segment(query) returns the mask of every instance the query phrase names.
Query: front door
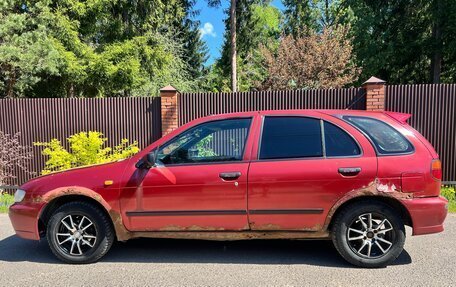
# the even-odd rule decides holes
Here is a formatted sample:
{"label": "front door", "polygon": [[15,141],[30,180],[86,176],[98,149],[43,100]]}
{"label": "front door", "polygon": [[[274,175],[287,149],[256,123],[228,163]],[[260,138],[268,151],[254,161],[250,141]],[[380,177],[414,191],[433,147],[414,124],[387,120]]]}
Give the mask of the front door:
{"label": "front door", "polygon": [[[294,230],[317,231],[321,229],[325,222],[326,216],[330,208],[346,193],[366,186],[373,182],[377,173],[376,154],[366,139],[361,139],[361,144],[341,128],[321,118],[296,116],[265,116],[258,154],[258,160],[252,162],[249,171],[249,192],[248,207],[251,230]],[[356,132],[353,128],[345,124],[346,129]]]}
{"label": "front door", "polygon": [[247,210],[247,181],[249,161],[244,159],[244,154],[252,120],[251,118],[234,118],[203,123],[187,130],[155,150],[157,159],[156,166],[147,171],[139,186],[127,188],[123,191],[121,202],[124,222],[128,229],[132,231],[196,231],[219,230],[239,230],[248,229]]}

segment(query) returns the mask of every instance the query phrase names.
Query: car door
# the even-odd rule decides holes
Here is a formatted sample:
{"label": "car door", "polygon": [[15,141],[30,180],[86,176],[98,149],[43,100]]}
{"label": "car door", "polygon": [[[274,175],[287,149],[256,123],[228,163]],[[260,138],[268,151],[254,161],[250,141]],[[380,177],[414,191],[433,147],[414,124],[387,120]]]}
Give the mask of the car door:
{"label": "car door", "polygon": [[[368,185],[374,181],[377,171],[376,157],[373,148],[365,138],[353,128],[338,119],[315,113],[307,117],[298,114],[283,116],[276,114],[264,115],[263,126],[257,150],[258,158],[252,162],[249,171],[249,187],[248,206],[250,226],[252,230],[298,230],[317,231],[323,226],[329,210],[345,193]],[[359,136],[354,138],[355,133]]]}
{"label": "car door", "polygon": [[250,128],[253,118],[247,118],[233,118],[202,123],[183,132],[152,152],[156,153],[156,166],[146,171],[136,171],[145,173],[140,180],[133,180],[135,186],[129,185],[122,191],[121,202],[122,216],[127,229],[134,231],[169,231],[240,230],[248,228],[247,211],[247,177],[249,161],[244,159],[244,154],[247,148]]}

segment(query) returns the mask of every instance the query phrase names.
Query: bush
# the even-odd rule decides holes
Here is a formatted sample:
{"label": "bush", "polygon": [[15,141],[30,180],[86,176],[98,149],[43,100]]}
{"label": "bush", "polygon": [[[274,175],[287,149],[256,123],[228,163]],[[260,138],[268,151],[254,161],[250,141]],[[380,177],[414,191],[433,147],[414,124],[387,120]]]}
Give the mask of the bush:
{"label": "bush", "polygon": [[456,212],[456,192],[455,187],[446,186],[442,186],[441,191],[441,195],[445,197],[449,202],[449,211],[452,212]]}
{"label": "bush", "polygon": [[139,151],[137,140],[130,144],[129,139],[122,139],[119,145],[112,147],[104,147],[107,140],[101,132],[91,131],[88,132],[81,132],[71,136],[67,140],[70,150],[66,150],[59,140],[53,139],[49,142],[37,142],[33,145],[40,146],[44,147],[42,153],[47,159],[45,167],[41,172],[42,175],[57,171],[65,170],[70,168],[90,165],[110,162],[130,157]]}
{"label": "bush", "polygon": [[17,169],[30,173],[27,166],[30,161],[33,157],[31,147],[22,145],[20,141],[20,135],[21,134],[17,133],[13,135],[5,133],[0,130],[0,185],[6,184],[12,180],[16,178],[14,170]]}
{"label": "bush", "polygon": [[0,190],[0,213],[4,213],[8,211],[9,206],[13,204],[14,202],[14,196]]}

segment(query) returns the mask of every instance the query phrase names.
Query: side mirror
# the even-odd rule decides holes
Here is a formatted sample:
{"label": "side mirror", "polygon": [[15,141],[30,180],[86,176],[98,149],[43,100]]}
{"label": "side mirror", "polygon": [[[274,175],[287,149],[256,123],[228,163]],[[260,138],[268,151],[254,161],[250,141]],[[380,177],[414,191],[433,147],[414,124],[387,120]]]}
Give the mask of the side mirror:
{"label": "side mirror", "polygon": [[155,151],[152,151],[144,156],[144,157],[135,164],[136,168],[143,169],[148,169],[152,168],[155,164],[156,160],[156,156]]}

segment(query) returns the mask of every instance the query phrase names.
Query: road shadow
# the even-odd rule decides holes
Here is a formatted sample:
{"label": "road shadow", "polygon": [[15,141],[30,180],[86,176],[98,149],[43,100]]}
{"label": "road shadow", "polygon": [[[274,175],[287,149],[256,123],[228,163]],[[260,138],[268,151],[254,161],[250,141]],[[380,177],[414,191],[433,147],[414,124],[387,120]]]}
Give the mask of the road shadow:
{"label": "road shadow", "polygon": [[[111,249],[101,262],[132,263],[203,263],[244,264],[277,264],[284,265],[299,264],[332,267],[351,268],[354,267],[344,261],[333,246],[331,241],[323,240],[257,240],[224,242],[210,241],[163,239],[134,239],[129,241],[115,243]],[[39,242],[20,239],[16,236],[11,236],[0,241],[0,261],[13,262],[61,263],[54,256],[50,250],[45,239]],[[402,265],[409,264],[413,261],[405,249],[392,265]]]}

